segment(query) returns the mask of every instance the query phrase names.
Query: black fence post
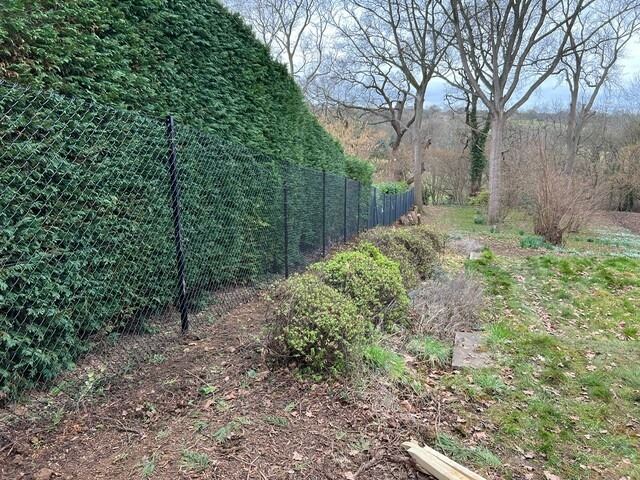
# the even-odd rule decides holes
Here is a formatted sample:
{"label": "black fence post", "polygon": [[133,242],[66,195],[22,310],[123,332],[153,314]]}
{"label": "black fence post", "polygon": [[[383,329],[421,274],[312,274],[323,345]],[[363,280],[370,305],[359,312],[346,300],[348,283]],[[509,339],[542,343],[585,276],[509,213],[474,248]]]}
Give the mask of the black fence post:
{"label": "black fence post", "polygon": [[369,228],[374,228],[377,224],[377,191],[374,186],[371,191],[370,206],[371,204],[370,211],[370,217],[368,223]]}
{"label": "black fence post", "polygon": [[181,329],[182,333],[186,333],[189,328],[185,271],[185,257],[183,247],[183,236],[181,220],[180,187],[178,175],[175,122],[172,116],[166,117],[166,132],[169,146],[167,161],[167,165],[169,173],[172,216],[174,227],[174,240],[176,253],[176,257],[178,280],[178,296],[179,308],[181,316]]}
{"label": "black fence post", "polygon": [[382,208],[381,206],[382,212],[381,225],[384,226],[386,225],[386,209],[387,211],[386,204],[386,194],[383,193],[382,196],[381,201],[382,199]]}
{"label": "black fence post", "polygon": [[322,172],[322,256],[325,257],[326,255],[326,170],[323,169]]}
{"label": "black fence post", "polygon": [[344,177],[344,197],[343,214],[344,212],[343,218],[344,222],[343,227],[343,240],[345,244],[347,241],[347,191],[348,181],[347,177]]}
{"label": "black fence post", "polygon": [[289,278],[289,257],[288,255],[289,251],[288,224],[288,170],[287,165],[285,162],[283,173],[283,213],[284,247],[284,256],[285,278]]}
{"label": "black fence post", "polygon": [[360,182],[358,182],[357,187],[357,209],[356,230],[356,234],[357,236],[360,232],[360,217],[361,199],[360,194],[361,196],[361,186]]}

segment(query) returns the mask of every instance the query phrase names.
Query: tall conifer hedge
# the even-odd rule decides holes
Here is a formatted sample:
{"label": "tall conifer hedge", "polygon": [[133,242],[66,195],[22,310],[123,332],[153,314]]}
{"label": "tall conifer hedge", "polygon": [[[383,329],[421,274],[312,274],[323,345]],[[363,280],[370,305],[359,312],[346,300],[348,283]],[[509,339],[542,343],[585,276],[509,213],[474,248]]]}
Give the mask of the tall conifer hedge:
{"label": "tall conifer hedge", "polygon": [[[302,262],[304,253],[320,246],[318,217],[319,177],[303,166],[345,174],[345,157],[340,147],[322,128],[306,106],[301,93],[282,65],[276,64],[241,19],[211,0],[4,0],[0,5],[0,79],[0,154],[0,393],[11,395],[43,378],[50,379],[73,364],[95,334],[139,329],[139,322],[167,307],[175,298],[175,264],[166,165],[167,144],[162,118],[169,113],[176,115],[189,295],[192,304],[198,304],[207,290],[249,282],[260,275],[282,271],[283,258],[282,229],[283,177],[290,175],[289,262]],[[334,208],[327,213],[335,221],[341,220],[342,200],[339,181]],[[62,97],[48,92],[58,91],[72,98]]]}

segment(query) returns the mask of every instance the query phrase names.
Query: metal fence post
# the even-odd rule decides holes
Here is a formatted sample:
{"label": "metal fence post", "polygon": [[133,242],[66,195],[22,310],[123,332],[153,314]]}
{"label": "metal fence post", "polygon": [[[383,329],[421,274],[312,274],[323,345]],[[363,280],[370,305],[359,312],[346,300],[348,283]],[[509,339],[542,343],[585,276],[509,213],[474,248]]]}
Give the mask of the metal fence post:
{"label": "metal fence post", "polygon": [[357,185],[358,186],[357,191],[357,209],[356,230],[356,234],[357,236],[360,232],[360,217],[361,199],[360,194],[361,196],[361,185],[359,181]]}
{"label": "metal fence post", "polygon": [[183,236],[181,220],[180,187],[178,175],[175,122],[172,116],[166,117],[166,131],[168,143],[168,148],[167,165],[169,173],[170,189],[172,216],[174,228],[174,241],[176,253],[176,257],[178,280],[178,296],[179,308],[181,316],[181,329],[182,333],[186,333],[189,328],[187,301],[185,267],[185,257],[183,247]]}
{"label": "metal fence post", "polygon": [[284,256],[285,278],[288,278],[289,274],[289,260],[288,255],[289,251],[288,224],[288,170],[286,162],[285,164],[283,174],[283,227],[284,233]]}
{"label": "metal fence post", "polygon": [[326,255],[326,170],[323,169],[322,172],[322,256],[325,257]]}
{"label": "metal fence post", "polygon": [[381,225],[384,226],[386,225],[386,209],[387,211],[386,204],[386,194],[383,193],[382,196],[381,201],[382,199],[382,214]]}
{"label": "metal fence post", "polygon": [[345,244],[347,241],[347,189],[348,183],[347,185],[348,180],[347,177],[344,177],[344,201],[343,210],[344,216],[343,221],[344,219],[343,232],[343,240]]}
{"label": "metal fence post", "polygon": [[374,186],[372,189],[372,199],[370,199],[371,205],[371,217],[368,223],[370,228],[375,228],[377,225],[377,219],[378,215],[377,208],[377,190]]}

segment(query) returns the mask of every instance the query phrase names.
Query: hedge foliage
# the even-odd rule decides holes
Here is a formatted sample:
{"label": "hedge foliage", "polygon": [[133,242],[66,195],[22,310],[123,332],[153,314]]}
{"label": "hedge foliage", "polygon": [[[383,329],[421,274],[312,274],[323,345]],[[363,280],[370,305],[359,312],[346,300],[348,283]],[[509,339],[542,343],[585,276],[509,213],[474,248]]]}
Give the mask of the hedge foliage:
{"label": "hedge foliage", "polygon": [[[341,236],[345,163],[342,149],[321,127],[305,105],[301,93],[282,65],[276,64],[240,18],[229,13],[215,0],[162,0],[8,0],[0,4],[0,79],[0,113],[0,219],[4,227],[0,233],[0,391],[10,395],[71,367],[81,352],[88,350],[93,334],[144,330],[143,320],[169,306],[175,298],[175,265],[171,211],[168,207],[167,142],[162,117],[169,113],[176,115],[179,171],[181,177],[187,278],[191,304],[200,305],[206,292],[221,286],[244,284],[266,274],[283,272],[283,185],[286,180],[289,190],[289,260],[292,265],[303,262],[307,252],[321,247],[320,201],[321,175],[307,167],[328,170],[328,235]],[[350,181],[348,203],[350,213],[359,200]],[[39,88],[16,88],[15,82]],[[52,94],[50,88],[72,97]],[[98,101],[118,108],[105,108]]]}
{"label": "hedge foliage", "polygon": [[256,38],[240,17],[229,12],[216,0],[105,0],[7,0],[0,3],[0,77],[26,84],[44,87],[82,98],[88,98],[121,108],[135,110],[159,119],[172,112],[180,124],[195,126],[224,138],[253,148],[273,157],[341,173],[345,172],[345,160],[341,147],[320,125],[306,106],[301,92],[283,65],[272,60],[267,49]]}
{"label": "hedge foliage", "polygon": [[[85,102],[69,102],[50,95],[31,96],[0,83],[0,112],[9,113],[0,127],[0,137],[4,138],[0,152],[0,221],[3,225],[0,236],[0,392],[13,393],[40,379],[51,379],[61,370],[71,366],[78,354],[90,347],[87,338],[94,333],[141,329],[137,323],[143,318],[166,307],[172,301],[175,290],[175,261],[170,234],[172,227],[170,211],[167,207],[168,187],[166,167],[157,157],[167,149],[160,125],[128,114],[97,108],[90,110]],[[118,148],[113,147],[114,136],[120,138]]]}

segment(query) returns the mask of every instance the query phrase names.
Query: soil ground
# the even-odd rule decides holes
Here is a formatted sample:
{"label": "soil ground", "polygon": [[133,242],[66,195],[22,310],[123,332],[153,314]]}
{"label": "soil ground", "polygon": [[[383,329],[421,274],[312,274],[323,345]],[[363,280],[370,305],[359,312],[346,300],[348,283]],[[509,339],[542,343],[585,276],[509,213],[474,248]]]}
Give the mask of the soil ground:
{"label": "soil ground", "polygon": [[167,353],[161,363],[141,365],[118,382],[87,396],[80,409],[66,412],[59,418],[49,411],[42,416],[26,407],[15,407],[20,422],[8,432],[0,469],[3,479],[24,478],[104,479],[147,478],[161,479],[194,478],[234,479],[261,478],[375,478],[394,479],[419,478],[399,448],[401,442],[433,426],[437,416],[435,409],[400,398],[390,391],[385,396],[384,385],[366,386],[355,393],[345,384],[308,382],[297,378],[286,368],[270,368],[262,357],[259,338],[265,317],[264,301],[258,300],[233,310],[217,324],[184,339],[179,347]]}

